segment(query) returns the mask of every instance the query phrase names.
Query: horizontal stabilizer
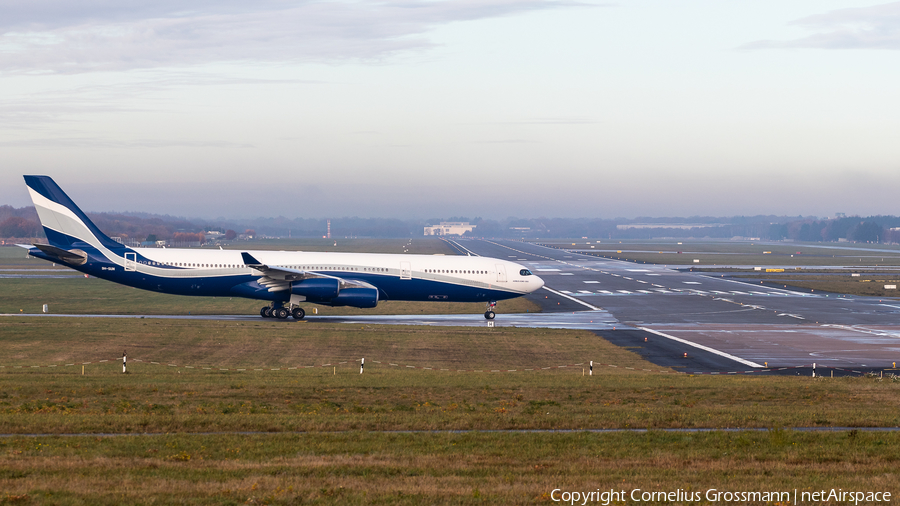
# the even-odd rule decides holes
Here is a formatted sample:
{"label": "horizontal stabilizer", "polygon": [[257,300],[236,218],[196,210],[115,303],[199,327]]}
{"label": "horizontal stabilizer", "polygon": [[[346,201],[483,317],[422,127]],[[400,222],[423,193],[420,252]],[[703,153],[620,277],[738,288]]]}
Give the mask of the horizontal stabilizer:
{"label": "horizontal stabilizer", "polygon": [[43,244],[34,244],[34,246],[49,256],[57,259],[64,263],[79,265],[86,263],[88,255],[82,251],[78,250],[65,250],[54,246]]}

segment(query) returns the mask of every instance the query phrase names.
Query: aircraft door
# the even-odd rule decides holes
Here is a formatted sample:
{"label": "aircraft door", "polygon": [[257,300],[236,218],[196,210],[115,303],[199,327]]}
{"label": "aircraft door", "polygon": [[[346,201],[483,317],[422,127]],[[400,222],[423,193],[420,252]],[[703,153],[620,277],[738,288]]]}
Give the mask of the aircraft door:
{"label": "aircraft door", "polygon": [[124,271],[136,271],[136,252],[124,253]]}
{"label": "aircraft door", "polygon": [[496,264],[497,272],[497,282],[506,282],[507,280],[505,268],[505,266],[501,264]]}
{"label": "aircraft door", "polygon": [[407,280],[411,279],[411,267],[410,262],[402,261],[400,264],[400,279]]}

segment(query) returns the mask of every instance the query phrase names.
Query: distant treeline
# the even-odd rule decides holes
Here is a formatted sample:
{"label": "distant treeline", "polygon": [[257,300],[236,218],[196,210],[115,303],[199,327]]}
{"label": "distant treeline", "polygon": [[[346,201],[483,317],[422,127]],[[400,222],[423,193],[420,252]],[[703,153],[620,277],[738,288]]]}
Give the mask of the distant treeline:
{"label": "distant treeline", "polygon": [[16,208],[3,204],[0,208],[0,237],[7,238],[35,238],[44,236],[35,208],[31,207]]}
{"label": "distant treeline", "polygon": [[[477,226],[471,235],[475,237],[520,238],[576,238],[583,237],[605,239],[702,238],[728,239],[736,237],[817,242],[832,242],[841,241],[899,243],[900,234],[900,216],[852,217],[829,219],[761,215],[749,217],[721,217],[695,216],[684,218],[662,218],[640,217],[632,219],[546,218],[523,219],[519,218],[491,219],[454,216],[427,220],[346,217],[330,219],[332,237],[422,237],[424,227],[442,222],[468,222]],[[104,233],[132,242],[164,240],[170,242],[195,242],[211,238],[203,235],[210,231],[221,232],[217,240],[251,239],[258,237],[324,237],[327,233],[327,220],[306,218],[289,219],[284,217],[235,220],[223,219],[207,220],[140,213],[89,213],[91,218]],[[44,237],[34,207],[14,208],[3,204],[0,208],[0,238],[27,238]],[[687,225],[703,225],[690,228],[670,228],[666,226]],[[640,228],[626,228],[639,223]]]}

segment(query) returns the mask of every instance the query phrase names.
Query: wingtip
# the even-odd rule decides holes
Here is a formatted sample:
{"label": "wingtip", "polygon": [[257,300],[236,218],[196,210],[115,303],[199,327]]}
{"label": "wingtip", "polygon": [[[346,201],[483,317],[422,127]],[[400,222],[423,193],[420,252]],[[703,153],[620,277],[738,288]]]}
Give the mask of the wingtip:
{"label": "wingtip", "polygon": [[256,259],[250,254],[246,252],[241,252],[242,259],[245,265],[261,265],[263,264]]}

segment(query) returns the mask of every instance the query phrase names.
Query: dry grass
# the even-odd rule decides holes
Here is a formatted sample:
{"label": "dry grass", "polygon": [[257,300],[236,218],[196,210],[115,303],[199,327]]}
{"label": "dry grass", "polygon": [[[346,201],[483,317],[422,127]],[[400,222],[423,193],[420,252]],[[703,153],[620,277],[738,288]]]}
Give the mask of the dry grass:
{"label": "dry grass", "polygon": [[[0,320],[2,367],[0,371],[0,433],[147,432],[242,430],[271,431],[632,428],[844,426],[899,426],[900,416],[894,407],[900,399],[900,383],[867,378],[717,377],[643,372],[659,368],[587,331],[492,328],[453,329],[312,324],[244,323],[156,320],[71,320],[12,318]],[[124,348],[129,352],[129,374],[122,375],[119,358]],[[598,363],[593,377],[584,375],[590,359]],[[359,375],[359,358],[367,358],[366,374]],[[81,376],[81,362],[90,362]]]}
{"label": "dry grass", "polygon": [[185,504],[332,504],[336,502],[354,504],[491,503],[514,504],[553,503],[549,496],[553,489],[585,491],[605,490],[704,491],[710,488],[741,491],[843,489],[897,491],[896,463],[900,457],[899,435],[858,433],[814,434],[772,431],[759,433],[649,434],[391,434],[357,433],[327,435],[187,436],[182,435],[106,438],[16,438],[0,440],[0,484],[11,504],[17,496],[22,502],[64,504],[178,503]]}
{"label": "dry grass", "polygon": [[593,358],[616,357],[620,366],[658,368],[586,331],[571,330],[457,327],[373,326],[308,321],[284,322],[265,320],[249,322],[224,322],[201,320],[7,317],[0,319],[0,333],[5,337],[0,344],[0,365],[45,365],[119,358],[125,348],[131,358],[184,365],[227,367],[281,367],[311,365],[366,357],[384,362],[401,361],[421,366],[458,368],[539,367],[584,361]]}
{"label": "dry grass", "polygon": [[[549,503],[552,489],[577,490],[778,490],[835,488],[898,491],[896,466],[900,456],[900,433],[803,433],[777,429],[784,426],[897,426],[900,383],[869,378],[715,377],[641,372],[652,365],[586,331],[487,328],[451,329],[259,322],[250,324],[197,321],[0,318],[0,433],[153,433],[157,435],[104,437],[0,437],[0,504],[296,504]],[[401,430],[577,429],[612,427],[736,427],[770,427],[764,432],[710,433],[623,433],[381,432]],[[407,364],[442,368],[476,365],[501,369],[578,363],[591,359],[635,368],[598,368],[594,377],[582,376],[580,367],[536,371],[465,373],[400,367]],[[121,374],[121,362],[95,362],[120,356],[123,347],[129,350],[129,374]],[[335,363],[333,367],[288,370],[284,367]],[[367,356],[367,371],[360,376],[355,357]],[[269,434],[199,434],[203,432],[250,431]],[[82,377],[80,366],[64,364],[92,360]],[[237,372],[241,366],[266,370]]]}
{"label": "dry grass", "polygon": [[777,274],[768,273],[755,275],[751,274],[735,276],[740,278],[763,280],[770,284],[780,284],[786,287],[792,287],[803,288],[816,291],[862,296],[883,297],[900,297],[900,292],[895,289],[885,289],[885,284],[900,285],[898,274],[886,273],[873,274],[869,272],[853,278],[850,274],[815,275]]}

